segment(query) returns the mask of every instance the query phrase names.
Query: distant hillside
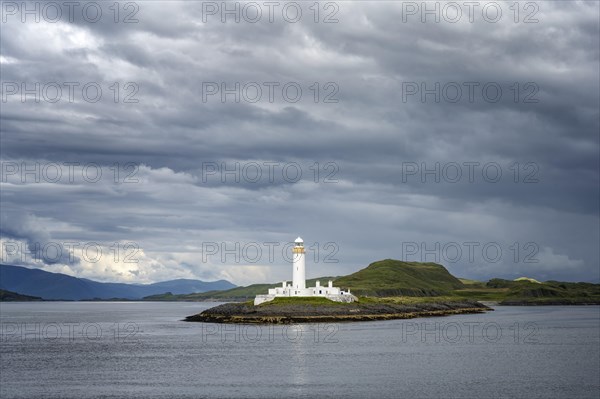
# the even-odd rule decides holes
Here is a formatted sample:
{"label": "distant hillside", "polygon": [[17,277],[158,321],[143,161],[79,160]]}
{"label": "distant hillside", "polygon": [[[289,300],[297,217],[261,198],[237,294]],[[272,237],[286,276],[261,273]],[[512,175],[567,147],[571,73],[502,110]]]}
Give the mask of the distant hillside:
{"label": "distant hillside", "polygon": [[120,298],[125,299],[140,299],[146,296],[169,292],[176,294],[182,294],[230,289],[236,286],[228,281],[222,280],[211,282],[206,282],[199,280],[180,279],[144,285],[140,284],[108,283],[103,283],[58,273],[52,273],[37,269],[31,269],[23,267],[6,265],[0,265],[0,289],[51,300],[75,300]]}
{"label": "distant hillside", "polygon": [[486,285],[491,288],[506,288],[507,290],[505,301],[539,302],[541,299],[558,302],[562,299],[591,303],[600,303],[600,284],[563,282],[554,281],[538,282],[533,282],[529,280],[520,280],[512,281],[500,279],[492,279]]}
{"label": "distant hillside", "polygon": [[0,290],[0,302],[3,301],[39,301],[43,299],[39,297],[37,297],[24,295],[17,293],[1,289]]}
{"label": "distant hillside", "polygon": [[520,277],[513,280],[514,281],[528,281],[533,283],[537,283],[540,284],[540,282],[532,278],[526,277]]}
{"label": "distant hillside", "polygon": [[[269,288],[272,288],[280,285],[282,283],[273,283],[271,284],[255,284],[244,287],[238,287],[222,291],[213,291],[198,293],[179,295],[175,295],[170,292],[163,294],[154,295],[145,297],[144,300],[153,301],[217,301],[221,300],[225,301],[238,300],[247,300],[253,298],[257,295],[267,293]],[[335,277],[321,277],[307,280],[307,284],[313,287],[318,279],[322,284],[326,284],[329,279],[333,280]]]}
{"label": "distant hillside", "polygon": [[458,278],[464,285],[470,288],[474,288],[476,287],[481,288],[485,287],[485,285],[486,283],[481,281],[470,279],[462,278]]}
{"label": "distant hillside", "polygon": [[[367,267],[355,273],[341,277],[318,277],[322,284],[326,284],[327,280],[333,279],[335,285],[344,289],[349,288],[353,294],[362,297],[360,301],[373,300],[429,301],[441,299],[450,300],[464,299],[497,302],[508,305],[581,304],[600,304],[600,284],[549,281],[540,283],[531,278],[512,280],[493,279],[488,282],[455,278],[441,265],[434,263],[406,262],[389,259],[372,263]],[[160,301],[243,301],[251,299],[258,294],[266,294],[268,289],[279,285],[279,282],[269,284],[256,284],[245,287],[237,287],[229,290],[179,295],[169,293],[146,297],[145,300]],[[307,280],[307,286],[314,286],[316,279]],[[397,297],[375,299],[372,297]]]}
{"label": "distant hillside", "polygon": [[434,263],[406,262],[391,259],[387,259],[372,263],[367,267],[355,273],[336,279],[334,284],[342,288],[349,288],[354,295],[382,296],[434,296],[441,295],[453,290],[464,288],[464,284],[458,279],[450,274],[446,268],[441,265]]}

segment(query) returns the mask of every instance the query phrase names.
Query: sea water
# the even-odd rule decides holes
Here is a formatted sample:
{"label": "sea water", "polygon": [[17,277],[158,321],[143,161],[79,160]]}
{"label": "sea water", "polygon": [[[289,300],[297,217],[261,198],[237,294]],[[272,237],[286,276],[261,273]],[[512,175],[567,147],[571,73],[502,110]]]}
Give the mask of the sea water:
{"label": "sea water", "polygon": [[283,397],[318,398],[336,397],[361,398],[600,398],[600,306],[496,307],[495,311],[482,314],[370,322],[307,324],[280,326],[230,325],[182,322],[182,318],[216,305],[212,303],[108,302],[28,302],[30,303],[0,303],[0,398],[190,398],[205,397],[226,398]]}

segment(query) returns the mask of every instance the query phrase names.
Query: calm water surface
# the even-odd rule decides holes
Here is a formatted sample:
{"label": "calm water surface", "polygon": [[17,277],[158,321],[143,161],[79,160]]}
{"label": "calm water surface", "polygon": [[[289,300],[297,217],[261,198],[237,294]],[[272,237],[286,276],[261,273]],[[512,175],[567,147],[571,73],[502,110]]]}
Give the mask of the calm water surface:
{"label": "calm water surface", "polygon": [[0,398],[111,398],[116,397],[155,398],[220,397],[235,398],[261,397],[438,398],[600,398],[600,307],[497,307],[494,312],[438,318],[338,324],[280,326],[240,326],[180,322],[182,318],[215,305],[204,303],[144,303],[43,302],[39,303],[0,303]]}

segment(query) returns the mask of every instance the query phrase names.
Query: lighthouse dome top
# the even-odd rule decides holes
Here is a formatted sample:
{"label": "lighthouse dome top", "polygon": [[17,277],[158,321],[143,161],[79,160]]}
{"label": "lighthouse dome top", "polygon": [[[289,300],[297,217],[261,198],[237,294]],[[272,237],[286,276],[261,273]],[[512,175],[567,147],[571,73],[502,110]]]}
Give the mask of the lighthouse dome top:
{"label": "lighthouse dome top", "polygon": [[295,241],[295,243],[303,243],[303,239],[300,237],[298,237]]}

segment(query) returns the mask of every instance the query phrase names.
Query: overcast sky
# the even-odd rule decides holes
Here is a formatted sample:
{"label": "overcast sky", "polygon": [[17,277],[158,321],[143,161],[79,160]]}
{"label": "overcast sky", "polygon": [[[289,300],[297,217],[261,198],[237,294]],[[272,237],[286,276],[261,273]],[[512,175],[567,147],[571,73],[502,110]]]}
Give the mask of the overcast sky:
{"label": "overcast sky", "polygon": [[477,279],[531,277],[541,280],[599,281],[599,3],[578,1],[496,2],[477,2],[472,10],[460,3],[428,2],[433,14],[424,14],[421,2],[357,1],[278,3],[228,3],[229,10],[239,10],[239,20],[223,11],[221,2],[138,1],[112,6],[113,2],[82,3],[73,9],[59,1],[61,15],[53,4],[30,2],[27,14],[20,2],[3,2],[1,32],[1,219],[2,263],[17,264],[104,281],[153,282],[177,278],[226,279],[240,285],[291,279],[287,244],[302,235],[308,248],[307,277],[350,274],[377,260],[388,258],[440,262],[457,276]]}

